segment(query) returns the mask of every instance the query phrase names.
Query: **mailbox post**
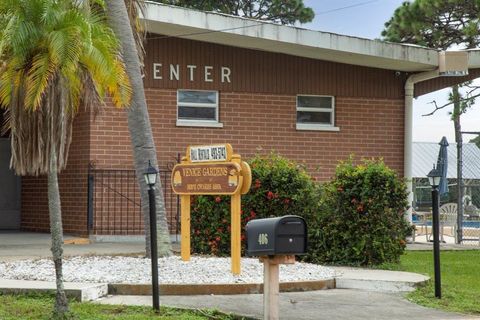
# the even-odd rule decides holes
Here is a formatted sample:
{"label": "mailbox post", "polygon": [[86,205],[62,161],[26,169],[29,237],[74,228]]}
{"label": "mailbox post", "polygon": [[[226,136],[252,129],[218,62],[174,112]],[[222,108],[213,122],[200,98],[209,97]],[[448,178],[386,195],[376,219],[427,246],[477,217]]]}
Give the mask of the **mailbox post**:
{"label": "mailbox post", "polygon": [[247,243],[246,254],[249,256],[259,256],[261,261],[264,265],[264,284],[263,288],[264,300],[264,319],[273,320],[279,319],[279,310],[278,306],[279,290],[279,264],[295,264],[295,255],[305,254],[307,246],[307,227],[303,218],[297,216],[289,215],[287,216],[264,219],[258,219],[249,221],[246,226]]}

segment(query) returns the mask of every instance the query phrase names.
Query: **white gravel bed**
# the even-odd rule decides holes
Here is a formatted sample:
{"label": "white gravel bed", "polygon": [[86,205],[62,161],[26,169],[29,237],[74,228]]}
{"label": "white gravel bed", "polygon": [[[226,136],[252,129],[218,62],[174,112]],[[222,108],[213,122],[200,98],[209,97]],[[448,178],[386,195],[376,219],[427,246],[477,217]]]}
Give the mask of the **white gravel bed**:
{"label": "white gravel bed", "polygon": [[[222,284],[245,283],[263,283],[263,265],[258,259],[248,258],[241,258],[241,276],[233,276],[231,272],[230,258],[202,257],[192,256],[190,262],[183,262],[179,256],[172,256],[159,259],[159,283],[164,284]],[[150,259],[138,257],[118,257],[98,256],[88,257],[81,256],[64,259],[63,272],[65,282],[120,283],[145,284],[151,283],[151,264]],[[0,278],[7,279],[48,281],[55,281],[54,264],[49,258],[39,260],[25,260],[0,263]],[[332,279],[335,275],[335,270],[318,265],[298,262],[292,265],[280,265],[280,282]]]}

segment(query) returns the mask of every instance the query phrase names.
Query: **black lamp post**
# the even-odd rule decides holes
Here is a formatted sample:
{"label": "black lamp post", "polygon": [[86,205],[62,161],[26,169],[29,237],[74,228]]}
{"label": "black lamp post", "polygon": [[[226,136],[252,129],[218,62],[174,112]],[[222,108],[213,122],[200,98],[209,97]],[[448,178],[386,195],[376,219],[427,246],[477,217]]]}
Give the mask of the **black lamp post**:
{"label": "black lamp post", "polygon": [[158,272],[158,264],[157,241],[157,233],[156,210],[155,195],[154,191],[158,172],[151,164],[149,160],[149,164],[147,169],[144,173],[146,183],[149,187],[148,191],[149,201],[150,232],[150,252],[152,272],[152,289],[153,307],[157,313],[159,310],[159,295]]}
{"label": "black lamp post", "polygon": [[434,267],[435,289],[435,297],[441,298],[441,285],[440,262],[439,232],[440,231],[439,224],[439,192],[438,187],[440,184],[441,176],[441,172],[434,166],[432,170],[427,175],[430,184],[432,188],[432,205],[433,235],[434,241],[433,245],[434,253]]}

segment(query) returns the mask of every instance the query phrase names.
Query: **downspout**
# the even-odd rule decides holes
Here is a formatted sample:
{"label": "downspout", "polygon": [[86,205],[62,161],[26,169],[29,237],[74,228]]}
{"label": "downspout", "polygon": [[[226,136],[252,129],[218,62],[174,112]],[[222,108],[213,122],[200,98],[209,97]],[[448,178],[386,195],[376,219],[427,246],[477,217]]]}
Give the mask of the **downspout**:
{"label": "downspout", "polygon": [[412,207],[413,203],[412,176],[412,156],[413,150],[412,144],[413,134],[413,108],[414,86],[417,83],[439,77],[439,69],[410,75],[405,82],[405,117],[404,121],[405,125],[404,132],[404,175],[407,185],[408,203],[409,207],[406,213],[406,219],[412,224]]}

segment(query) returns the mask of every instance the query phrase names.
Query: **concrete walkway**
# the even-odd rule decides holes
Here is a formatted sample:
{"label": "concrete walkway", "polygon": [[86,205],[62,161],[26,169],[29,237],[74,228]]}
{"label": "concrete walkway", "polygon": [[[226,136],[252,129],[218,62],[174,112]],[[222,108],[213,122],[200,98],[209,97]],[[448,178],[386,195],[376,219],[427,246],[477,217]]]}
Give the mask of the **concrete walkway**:
{"label": "concrete walkway", "polygon": [[[16,232],[0,231],[0,261],[8,261],[24,259],[47,258],[51,258],[50,244],[51,246],[51,238],[50,234],[42,233]],[[123,242],[121,243],[101,243],[79,244],[64,244],[64,256],[91,255],[123,255],[144,254],[146,245],[142,242]],[[75,237],[65,235],[64,240],[74,240]]]}
{"label": "concrete walkway", "polygon": [[[281,293],[279,305],[280,309],[280,319],[311,320],[349,320],[353,319],[364,320],[382,319],[395,320],[405,320],[420,319],[424,320],[437,319],[480,319],[474,317],[444,312],[419,306],[407,301],[399,295],[372,292],[349,289],[335,289],[329,290],[288,293]],[[257,319],[263,319],[263,295],[256,294],[248,295],[212,295],[190,296],[160,296],[160,305],[165,305],[186,308],[213,308],[222,311],[246,316]],[[99,303],[108,304],[141,305],[152,306],[152,299],[148,296],[112,296],[100,300]]]}
{"label": "concrete walkway", "polygon": [[[416,281],[425,281],[422,275],[376,270],[371,270],[348,268],[338,268],[344,275],[337,279],[337,288],[346,288],[316,291],[280,293],[280,309],[281,319],[392,319],[480,319],[480,317],[465,316],[422,307],[407,301],[399,294],[368,291],[373,290],[391,291],[401,289]],[[255,318],[262,318],[263,310],[262,295],[258,294],[240,295],[160,296],[161,303],[166,305],[189,308],[214,308],[224,311],[249,316]],[[50,234],[0,232],[0,261],[51,257],[50,248]],[[141,242],[134,243],[114,243],[70,244],[65,245],[65,255],[120,255],[143,254],[145,245]],[[100,303],[138,305],[151,305],[151,296],[111,296],[98,301]],[[5,286],[45,286],[49,287],[54,285],[20,283],[8,283],[4,281]],[[362,288],[368,290],[356,290],[351,288]],[[65,237],[67,241],[73,237]],[[3,280],[0,279],[0,288]]]}

